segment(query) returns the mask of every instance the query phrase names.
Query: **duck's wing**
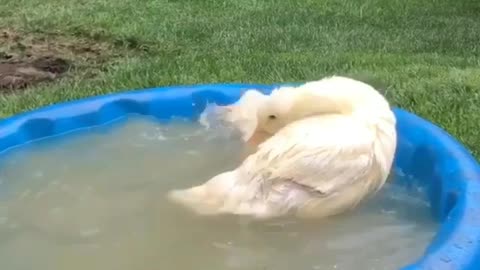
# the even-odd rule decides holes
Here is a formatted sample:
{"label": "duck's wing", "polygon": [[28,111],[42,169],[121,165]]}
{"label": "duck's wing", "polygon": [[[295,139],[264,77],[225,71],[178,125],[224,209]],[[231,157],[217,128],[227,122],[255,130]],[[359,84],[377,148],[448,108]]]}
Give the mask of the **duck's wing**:
{"label": "duck's wing", "polygon": [[[359,180],[367,178],[373,181],[378,181],[380,177],[375,169],[374,151],[375,131],[349,117],[339,116],[314,117],[294,122],[287,126],[270,139],[261,145],[257,154],[257,164],[267,162],[261,166],[266,170],[270,181],[292,181],[312,189],[321,194],[328,195]],[[376,182],[366,183],[374,188],[378,187]]]}

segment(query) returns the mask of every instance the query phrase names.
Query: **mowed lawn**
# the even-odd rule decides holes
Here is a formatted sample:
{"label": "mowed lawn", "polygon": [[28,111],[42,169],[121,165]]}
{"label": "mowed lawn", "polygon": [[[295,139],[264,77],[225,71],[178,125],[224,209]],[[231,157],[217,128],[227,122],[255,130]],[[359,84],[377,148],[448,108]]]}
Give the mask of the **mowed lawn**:
{"label": "mowed lawn", "polygon": [[0,115],[4,117],[18,112],[61,101],[123,90],[165,85],[222,82],[252,82],[259,83],[312,81],[331,74],[347,75],[364,80],[386,90],[387,97],[393,104],[414,112],[438,124],[456,136],[480,158],[480,1],[470,0],[219,0],[0,0],[0,27],[14,29],[22,33],[31,33],[47,38],[60,35],[70,40],[83,39],[110,44],[108,55],[118,55],[91,72],[78,72],[52,83],[44,83],[15,94],[1,94]]}

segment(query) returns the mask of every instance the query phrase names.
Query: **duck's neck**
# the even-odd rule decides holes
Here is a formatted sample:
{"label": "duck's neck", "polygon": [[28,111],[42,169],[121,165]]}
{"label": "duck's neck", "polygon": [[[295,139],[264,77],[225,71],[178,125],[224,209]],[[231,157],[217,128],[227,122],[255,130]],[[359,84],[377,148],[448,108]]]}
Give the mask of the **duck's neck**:
{"label": "duck's neck", "polygon": [[396,120],[388,102],[379,94],[374,93],[368,96],[363,95],[340,95],[332,91],[324,92],[319,91],[315,95],[305,96],[305,99],[298,103],[300,107],[296,109],[306,117],[318,115],[338,114],[352,117],[363,123],[376,134],[376,142],[374,146],[375,155],[381,169],[382,179],[386,179],[393,161],[393,156],[396,146],[396,129],[395,131]]}
{"label": "duck's neck", "polygon": [[301,118],[318,115],[339,114],[348,116],[357,117],[361,120],[370,121],[375,119],[390,111],[389,103],[380,95],[372,95],[370,98],[362,95],[347,95],[333,91],[319,91],[315,93],[307,93],[301,96],[292,110],[296,112],[295,117]]}

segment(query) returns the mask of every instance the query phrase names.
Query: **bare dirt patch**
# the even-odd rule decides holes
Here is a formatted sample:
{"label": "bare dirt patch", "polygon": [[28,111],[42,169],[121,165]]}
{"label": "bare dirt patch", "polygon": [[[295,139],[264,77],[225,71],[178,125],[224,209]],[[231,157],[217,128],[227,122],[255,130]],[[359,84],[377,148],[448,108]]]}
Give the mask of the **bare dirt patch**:
{"label": "bare dirt patch", "polygon": [[109,44],[85,39],[64,37],[59,35],[54,35],[28,34],[17,32],[12,29],[0,29],[0,92],[8,92],[21,89],[41,82],[50,81],[60,78],[68,74],[73,70],[85,68],[94,68],[99,66],[112,56],[112,48]]}

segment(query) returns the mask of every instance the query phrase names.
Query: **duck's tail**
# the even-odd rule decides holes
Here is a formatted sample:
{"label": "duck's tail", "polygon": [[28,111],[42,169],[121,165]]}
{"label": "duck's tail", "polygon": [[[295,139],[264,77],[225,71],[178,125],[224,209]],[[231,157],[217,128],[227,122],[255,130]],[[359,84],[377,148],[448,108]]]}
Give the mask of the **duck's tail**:
{"label": "duck's tail", "polygon": [[187,189],[181,190],[173,190],[167,193],[167,197],[169,200],[191,210],[200,215],[214,215],[219,213],[219,205],[218,201],[214,198],[209,198],[208,193],[204,186],[198,186]]}
{"label": "duck's tail", "polygon": [[202,185],[192,187],[187,189],[170,191],[167,195],[168,200],[181,205],[195,212],[200,215],[216,215],[222,213],[229,212],[226,208],[227,201],[231,198],[232,194],[229,194],[236,184],[236,175],[234,171],[222,173],[214,177]]}

